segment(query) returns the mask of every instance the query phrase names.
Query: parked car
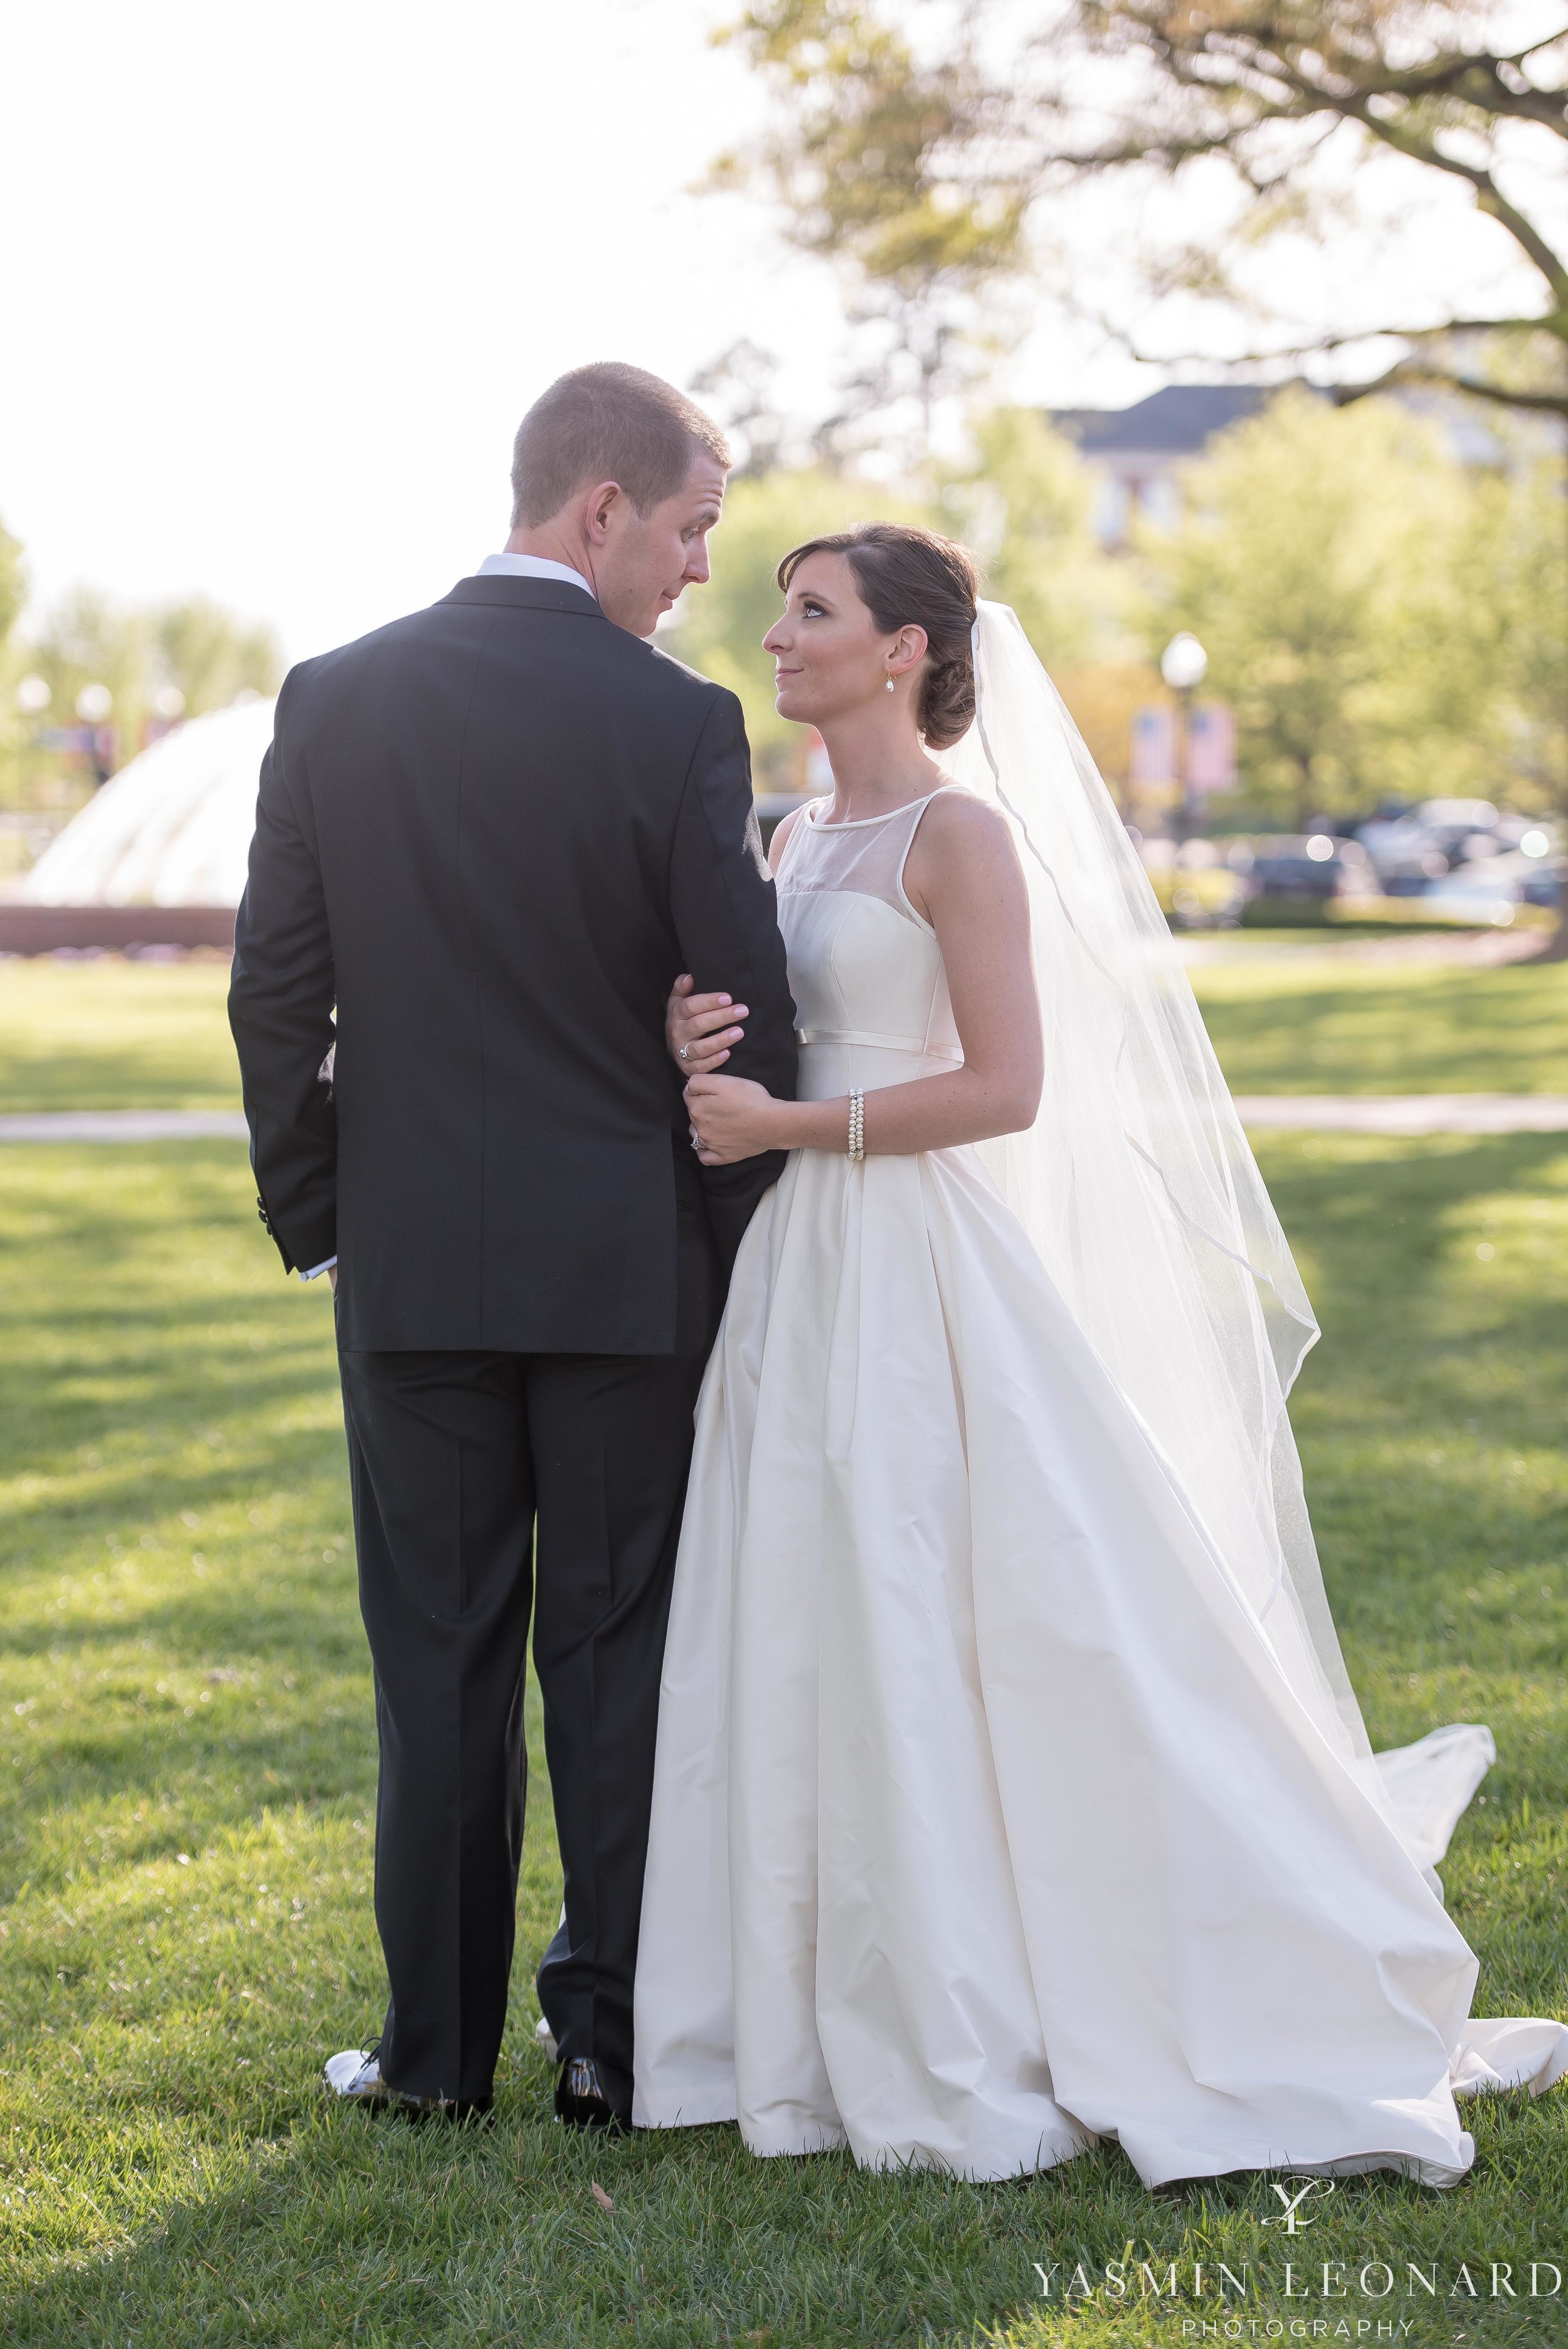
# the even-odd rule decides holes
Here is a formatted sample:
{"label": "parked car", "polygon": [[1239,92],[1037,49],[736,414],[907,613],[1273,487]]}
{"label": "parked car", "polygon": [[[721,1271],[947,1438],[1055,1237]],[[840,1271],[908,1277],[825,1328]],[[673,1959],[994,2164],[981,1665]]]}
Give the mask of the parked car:
{"label": "parked car", "polygon": [[1550,851],[1550,839],[1536,819],[1503,812],[1491,801],[1473,799],[1431,799],[1397,817],[1375,819],[1359,826],[1357,837],[1371,857],[1387,895],[1424,895],[1451,874],[1522,850],[1527,856],[1540,858]]}
{"label": "parked car", "polygon": [[[1328,901],[1341,897],[1379,895],[1377,871],[1361,843],[1325,833],[1306,834],[1264,837],[1232,853],[1233,862],[1244,873],[1249,904],[1245,919],[1254,923],[1277,915],[1283,918],[1320,913]],[[1267,902],[1268,914],[1253,910],[1263,900]]]}
{"label": "parked car", "polygon": [[1508,926],[1521,904],[1556,907],[1563,898],[1560,860],[1549,854],[1522,848],[1463,862],[1443,876],[1431,880],[1421,893],[1421,902],[1435,913]]}
{"label": "parked car", "polygon": [[1550,834],[1544,827],[1532,827],[1521,840],[1518,854],[1529,862],[1521,868],[1519,892],[1522,902],[1556,908],[1563,905],[1565,885],[1568,881],[1568,861],[1561,853],[1553,853]]}

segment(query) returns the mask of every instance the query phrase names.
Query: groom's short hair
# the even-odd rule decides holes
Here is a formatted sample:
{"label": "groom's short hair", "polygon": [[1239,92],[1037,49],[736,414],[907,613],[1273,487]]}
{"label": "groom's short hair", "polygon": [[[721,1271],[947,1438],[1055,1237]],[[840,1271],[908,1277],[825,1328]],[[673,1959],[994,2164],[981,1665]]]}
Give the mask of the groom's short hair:
{"label": "groom's short hair", "polygon": [[705,451],[727,469],[734,460],[720,428],[679,390],[653,374],[620,362],[584,366],[558,378],[528,410],[515,437],[511,473],[513,494],[512,527],[536,527],[562,510],[575,492],[598,481],[615,481],[644,515],[682,489],[698,451]]}

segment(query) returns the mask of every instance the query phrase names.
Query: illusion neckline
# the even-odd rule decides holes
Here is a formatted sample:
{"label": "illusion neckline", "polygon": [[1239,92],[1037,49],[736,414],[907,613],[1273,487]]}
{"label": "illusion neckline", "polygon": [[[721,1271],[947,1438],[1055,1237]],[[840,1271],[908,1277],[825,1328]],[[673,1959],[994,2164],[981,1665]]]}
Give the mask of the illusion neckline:
{"label": "illusion neckline", "polygon": [[825,803],[822,798],[808,803],[805,815],[813,831],[828,830],[836,831],[861,828],[887,822],[896,815],[906,813],[914,809],[922,809],[944,791],[957,787],[949,781],[938,786],[922,798],[886,811],[881,814],[859,819],[848,819],[836,823],[825,823],[814,814],[814,810]]}

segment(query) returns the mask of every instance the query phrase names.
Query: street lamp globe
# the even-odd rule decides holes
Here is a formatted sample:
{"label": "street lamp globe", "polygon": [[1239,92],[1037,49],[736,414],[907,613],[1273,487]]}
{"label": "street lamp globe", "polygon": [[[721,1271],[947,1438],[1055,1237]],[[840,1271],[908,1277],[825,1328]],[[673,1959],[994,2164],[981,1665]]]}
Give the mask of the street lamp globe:
{"label": "street lamp globe", "polygon": [[76,698],[76,715],[87,724],[99,724],[108,719],[113,707],[113,697],[108,688],[100,683],[93,682],[83,687]]}
{"label": "street lamp globe", "polygon": [[40,716],[48,707],[52,698],[50,686],[44,678],[35,674],[22,678],[15,688],[15,705],[21,714],[31,717]]}
{"label": "street lamp globe", "polygon": [[1186,692],[1195,688],[1202,681],[1208,667],[1208,655],[1200,641],[1189,632],[1179,632],[1171,640],[1161,657],[1161,671],[1166,684],[1175,691]]}

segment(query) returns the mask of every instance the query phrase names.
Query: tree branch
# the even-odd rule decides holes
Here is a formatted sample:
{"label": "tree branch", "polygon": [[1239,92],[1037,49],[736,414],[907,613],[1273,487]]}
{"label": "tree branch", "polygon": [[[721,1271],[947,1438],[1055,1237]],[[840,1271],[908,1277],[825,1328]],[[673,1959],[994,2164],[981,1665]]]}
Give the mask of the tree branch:
{"label": "tree branch", "polygon": [[1376,117],[1364,103],[1346,109],[1348,118],[1358,121],[1368,133],[1394,150],[1421,164],[1465,180],[1476,191],[1478,206],[1510,234],[1547,282],[1560,306],[1568,308],[1568,268],[1538,230],[1501,193],[1489,171],[1447,155],[1430,142],[1418,140]]}
{"label": "tree branch", "polygon": [[1363,384],[1336,387],[1330,395],[1338,406],[1346,406],[1408,383],[1422,383],[1439,386],[1486,400],[1497,406],[1557,417],[1568,423],[1568,390],[1559,393],[1532,393],[1515,390],[1417,359],[1398,361],[1382,375]]}
{"label": "tree branch", "polygon": [[[1543,335],[1568,347],[1568,262],[1548,217],[1501,183],[1514,150],[1502,140],[1511,126],[1568,140],[1568,20],[1511,54],[1453,46],[1457,0],[1412,22],[1399,0],[1070,0],[1065,22],[1025,43],[1015,72],[982,70],[975,29],[984,0],[962,0],[945,55],[917,57],[877,0],[749,0],[740,32],[783,96],[785,126],[767,158],[805,241],[852,262],[870,283],[922,297],[958,286],[967,302],[1017,271],[1027,207],[1094,174],[1142,167],[1169,177],[1210,158],[1234,171],[1243,205],[1237,222],[1204,241],[1210,257],[1274,233],[1322,189],[1314,163],[1343,128],[1365,158],[1385,150],[1423,173],[1461,182],[1546,289],[1541,315],[1448,319],[1423,328],[1373,325],[1232,363],[1276,366],[1389,336],[1403,355],[1378,382],[1429,377],[1502,405],[1568,414],[1568,395],[1479,382],[1439,347],[1467,335],[1518,344]],[[1120,101],[1087,119],[1074,62],[1114,61]],[[1222,301],[1230,278],[1216,269],[1194,290]],[[1390,57],[1390,36],[1405,42],[1414,29],[1427,53]],[[1160,299],[1158,268],[1144,270]],[[1126,98],[1129,70],[1141,85]]]}

